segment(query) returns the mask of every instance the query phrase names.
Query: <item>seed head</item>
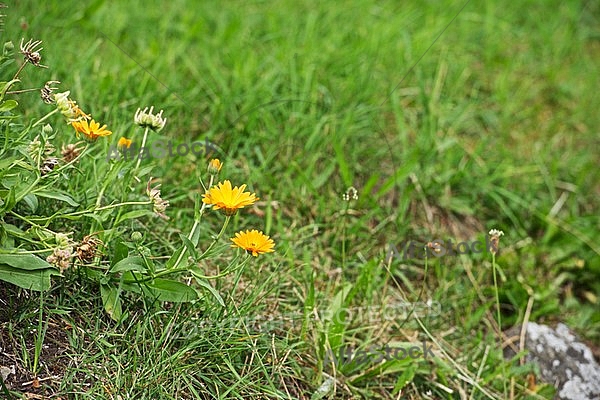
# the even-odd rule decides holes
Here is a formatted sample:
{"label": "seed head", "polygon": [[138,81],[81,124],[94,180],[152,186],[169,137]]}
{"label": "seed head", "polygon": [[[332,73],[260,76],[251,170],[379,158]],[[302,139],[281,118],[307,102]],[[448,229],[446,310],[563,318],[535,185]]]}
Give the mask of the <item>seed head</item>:
{"label": "seed head", "polygon": [[39,40],[35,41],[31,39],[26,43],[24,45],[24,39],[21,39],[20,48],[20,52],[24,55],[25,61],[30,63],[38,67],[45,68],[48,67],[40,64],[41,58],[40,52],[44,48],[38,48],[43,42]]}
{"label": "seed head", "polygon": [[143,128],[149,128],[157,132],[163,129],[166,123],[167,119],[162,117],[163,109],[157,114],[153,114],[153,105],[148,112],[148,107],[144,108],[144,110],[138,109],[135,114],[134,118],[134,122],[138,125]]}
{"label": "seed head", "polygon": [[63,159],[65,163],[69,163],[78,157],[83,149],[85,148],[78,147],[77,148],[78,144],[67,144],[67,145],[62,147],[61,152]]}
{"label": "seed head", "polygon": [[169,218],[164,213],[166,209],[169,205],[169,201],[161,199],[160,183],[153,188],[150,187],[152,182],[153,178],[151,177],[147,185],[147,194],[153,204],[153,209],[156,214],[163,219],[168,220]]}
{"label": "seed head", "polygon": [[54,84],[60,84],[60,82],[58,81],[47,81],[41,91],[40,95],[44,103],[49,104],[53,104],[55,103],[55,99],[53,95],[53,91],[58,89],[54,87],[51,86]]}

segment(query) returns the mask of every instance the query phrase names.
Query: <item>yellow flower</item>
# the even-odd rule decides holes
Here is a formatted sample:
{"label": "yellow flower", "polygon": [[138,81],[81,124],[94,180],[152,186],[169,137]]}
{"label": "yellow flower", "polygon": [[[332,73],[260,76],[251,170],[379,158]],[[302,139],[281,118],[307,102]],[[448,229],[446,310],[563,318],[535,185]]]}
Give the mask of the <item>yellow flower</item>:
{"label": "yellow flower", "polygon": [[241,231],[235,234],[235,238],[229,239],[234,243],[231,247],[239,247],[256,257],[260,254],[265,253],[274,252],[274,242],[270,237],[263,234],[263,233],[256,230],[246,230],[246,232]]}
{"label": "yellow flower", "polygon": [[259,200],[254,193],[244,192],[246,185],[237,186],[233,188],[229,180],[225,180],[224,183],[219,183],[217,187],[210,188],[208,192],[203,195],[203,203],[210,205],[216,210],[222,209],[225,215],[231,216],[235,214],[239,208],[243,208],[245,206],[252,205],[255,201]]}
{"label": "yellow flower", "polygon": [[209,161],[208,168],[208,173],[212,175],[217,175],[220,171],[223,165],[220,161],[219,159],[213,159]]}
{"label": "yellow flower", "polygon": [[132,140],[124,137],[121,137],[118,142],[117,146],[120,150],[121,149],[125,147],[128,149],[129,149],[132,143]]}
{"label": "yellow flower", "polygon": [[106,125],[100,126],[100,124],[96,122],[92,119],[89,123],[85,120],[70,122],[76,131],[77,137],[79,137],[79,133],[82,133],[87,141],[91,142],[95,142],[99,137],[112,135],[111,131],[106,130]]}

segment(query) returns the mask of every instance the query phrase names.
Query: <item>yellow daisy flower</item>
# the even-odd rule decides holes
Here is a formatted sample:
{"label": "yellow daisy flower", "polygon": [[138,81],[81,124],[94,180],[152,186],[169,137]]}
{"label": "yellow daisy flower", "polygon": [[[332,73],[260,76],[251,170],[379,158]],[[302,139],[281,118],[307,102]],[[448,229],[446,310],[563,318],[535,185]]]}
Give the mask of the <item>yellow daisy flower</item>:
{"label": "yellow daisy flower", "polygon": [[92,119],[89,123],[85,120],[75,121],[71,122],[71,124],[76,130],[77,137],[79,137],[79,133],[82,133],[87,141],[91,142],[95,142],[98,138],[104,136],[108,136],[112,134],[112,132],[107,130],[104,124],[101,128],[99,123],[96,122]]}
{"label": "yellow daisy flower", "polygon": [[246,232],[241,231],[235,234],[235,238],[230,239],[234,244],[230,245],[233,247],[238,247],[243,249],[255,257],[263,253],[274,252],[274,242],[270,237],[263,234],[263,233],[256,230],[246,230]]}
{"label": "yellow daisy flower", "polygon": [[224,183],[219,183],[218,186],[210,188],[208,192],[204,194],[202,200],[204,204],[212,205],[215,210],[222,209],[223,214],[230,216],[235,214],[239,208],[253,204],[259,199],[254,193],[244,192],[246,185],[237,186],[232,188],[231,182],[225,179]]}
{"label": "yellow daisy flower", "polygon": [[124,137],[121,137],[118,142],[117,147],[120,149],[126,148],[129,149],[132,143],[132,140]]}

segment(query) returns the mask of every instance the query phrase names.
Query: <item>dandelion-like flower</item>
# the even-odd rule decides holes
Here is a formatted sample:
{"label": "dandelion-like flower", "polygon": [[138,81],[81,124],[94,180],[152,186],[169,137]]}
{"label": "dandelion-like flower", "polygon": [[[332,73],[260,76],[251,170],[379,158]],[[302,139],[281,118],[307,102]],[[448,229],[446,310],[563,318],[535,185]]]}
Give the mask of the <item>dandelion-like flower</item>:
{"label": "dandelion-like flower", "polygon": [[54,91],[58,89],[56,87],[52,87],[52,85],[56,84],[60,84],[60,81],[47,81],[41,91],[40,90],[40,95],[44,103],[49,104],[53,104],[55,103],[55,99],[53,94],[53,90]]}
{"label": "dandelion-like flower", "polygon": [[207,193],[204,194],[202,200],[204,204],[212,205],[215,210],[221,210],[225,215],[230,216],[235,214],[239,208],[254,204],[258,199],[254,193],[244,192],[246,185],[244,184],[239,187],[232,187],[230,180],[226,180],[222,183],[219,183],[218,186],[210,188]]}
{"label": "dandelion-like flower", "polygon": [[121,137],[118,142],[117,147],[122,150],[124,148],[125,148],[129,149],[132,143],[132,140],[124,137]]}
{"label": "dandelion-like flower", "polygon": [[243,249],[255,257],[264,253],[274,252],[274,242],[270,237],[256,230],[246,230],[245,232],[241,231],[235,234],[235,237],[230,239],[234,244],[230,245],[233,247],[238,247]]}
{"label": "dandelion-like flower", "polygon": [[101,128],[99,123],[96,122],[92,119],[88,124],[88,120],[75,121],[70,124],[76,129],[77,138],[79,137],[79,133],[83,134],[85,140],[91,143],[95,142],[98,138],[111,135],[112,131],[107,130],[104,124]]}
{"label": "dandelion-like flower", "polygon": [[169,205],[169,201],[161,199],[160,183],[153,188],[150,187],[152,182],[153,178],[151,177],[147,185],[147,194],[153,204],[153,209],[156,214],[163,219],[167,220],[170,218],[164,214],[165,210]]}
{"label": "dandelion-like flower", "polygon": [[57,106],[57,108],[66,119],[67,123],[70,123],[83,120],[90,120],[91,116],[83,112],[75,102],[69,98],[70,90],[65,92],[59,93],[54,94],[54,101]]}
{"label": "dandelion-like flower", "polygon": [[44,48],[38,48],[43,42],[39,40],[35,41],[31,39],[26,43],[24,45],[24,39],[21,39],[20,48],[21,53],[23,54],[26,61],[38,67],[46,68],[48,67],[40,64],[41,58],[40,52]]}
{"label": "dandelion-like flower", "polygon": [[163,109],[157,114],[153,114],[153,105],[148,112],[148,107],[144,108],[144,110],[138,109],[135,114],[134,118],[134,122],[138,125],[143,128],[149,128],[157,132],[163,129],[166,123],[167,119],[162,117]]}
{"label": "dandelion-like flower", "polygon": [[496,229],[492,229],[489,231],[490,239],[490,246],[489,251],[494,254],[498,253],[499,242],[499,238],[504,235],[504,232]]}
{"label": "dandelion-like flower", "polygon": [[212,159],[209,161],[208,168],[208,173],[211,175],[217,175],[220,171],[223,165],[220,161],[219,159]]}

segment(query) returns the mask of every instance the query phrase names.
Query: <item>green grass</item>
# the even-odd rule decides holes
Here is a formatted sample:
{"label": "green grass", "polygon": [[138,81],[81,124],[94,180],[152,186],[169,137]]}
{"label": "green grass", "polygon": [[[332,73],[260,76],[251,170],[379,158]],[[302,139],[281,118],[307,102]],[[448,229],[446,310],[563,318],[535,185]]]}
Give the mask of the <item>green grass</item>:
{"label": "green grass", "polygon": [[[150,142],[164,137],[177,143],[209,140],[221,149],[222,177],[247,186],[262,199],[258,207],[233,217],[225,237],[254,226],[274,238],[277,251],[249,261],[236,285],[233,275],[212,281],[225,306],[209,295],[192,304],[158,303],[134,293],[123,293],[124,319],[117,323],[104,313],[100,291],[83,267],[53,278],[52,290],[43,293],[43,324],[46,328],[38,378],[53,377],[37,389],[20,384],[33,379],[34,335],[39,329],[40,294],[0,283],[2,347],[20,371],[13,397],[29,392],[80,399],[265,398],[329,398],[506,398],[505,384],[514,389],[514,398],[552,398],[552,389],[541,384],[535,393],[527,392],[527,376],[534,368],[500,360],[491,254],[384,262],[390,243],[399,246],[403,240],[484,240],[491,227],[504,230],[497,261],[502,330],[522,323],[528,302],[533,298],[530,320],[550,324],[562,320],[591,344],[600,341],[600,246],[596,241],[599,223],[598,117],[599,9],[595,2],[468,2],[405,2],[352,0],[345,2],[160,2],[151,0],[138,4],[15,1],[5,11],[3,40],[43,39],[42,63],[49,69],[24,68],[19,88],[41,87],[46,80],[58,80],[84,110],[107,125],[115,134],[94,144],[76,169],[57,179],[56,186],[74,198],[81,208],[42,198],[35,213],[22,201],[15,212],[26,217],[60,215],[93,206],[105,184],[103,204],[146,200],[144,178],[160,177],[163,198],[170,200],[168,223],[147,213],[115,225],[118,213],[151,208],[138,206],[104,213],[97,218],[53,218],[46,227],[55,232],[73,232],[74,241],[97,231],[106,245],[104,264],[114,258],[121,240],[128,242],[133,231],[143,232],[143,244],[161,264],[175,252],[194,222],[194,197],[202,192],[207,160],[191,155],[147,163],[141,184],[110,174],[107,151],[122,135],[141,142],[142,131],[132,123],[137,107],[163,109],[168,120],[164,131],[150,134]],[[426,340],[434,344],[436,359],[323,367],[327,351],[345,346],[364,349]],[[343,309],[377,309],[404,301],[439,301],[441,316],[328,319]],[[35,92],[15,96],[24,127],[53,110]],[[27,232],[15,245],[27,250],[44,249],[38,231],[12,214],[2,220]],[[57,116],[49,120],[56,134],[55,147],[74,142],[73,130]],[[207,275],[221,271],[233,256],[229,250],[200,264]],[[218,233],[223,217],[208,212],[201,223],[201,238]],[[33,130],[25,137],[5,145],[6,153],[25,146],[38,134]],[[350,185],[358,189],[358,200],[345,203],[341,197]],[[16,65],[2,70],[2,81],[13,77]]]}

